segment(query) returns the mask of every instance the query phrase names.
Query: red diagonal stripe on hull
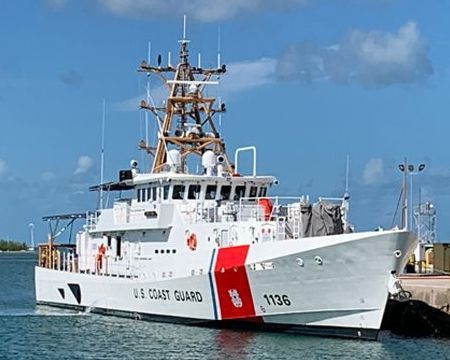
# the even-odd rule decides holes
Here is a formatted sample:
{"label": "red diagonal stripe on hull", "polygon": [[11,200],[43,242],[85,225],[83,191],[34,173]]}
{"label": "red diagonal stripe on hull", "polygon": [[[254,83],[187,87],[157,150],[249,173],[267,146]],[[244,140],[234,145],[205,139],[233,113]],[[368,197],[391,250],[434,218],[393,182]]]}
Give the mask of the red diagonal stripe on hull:
{"label": "red diagonal stripe on hull", "polygon": [[254,304],[248,279],[245,266],[245,262],[249,249],[249,245],[230,247],[219,249],[214,271],[214,275],[219,302],[219,307],[222,319],[230,319],[254,317],[255,313]]}

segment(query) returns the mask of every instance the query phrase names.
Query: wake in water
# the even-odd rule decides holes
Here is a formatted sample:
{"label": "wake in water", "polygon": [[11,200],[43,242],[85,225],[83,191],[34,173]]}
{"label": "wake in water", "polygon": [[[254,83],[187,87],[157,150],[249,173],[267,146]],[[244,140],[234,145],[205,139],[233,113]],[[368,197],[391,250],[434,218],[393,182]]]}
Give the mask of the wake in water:
{"label": "wake in water", "polygon": [[39,305],[32,309],[14,309],[14,308],[6,310],[0,310],[0,317],[15,317],[22,316],[26,317],[35,316],[46,316],[65,317],[70,316],[68,317],[83,316],[89,316],[90,312],[72,310],[68,309],[62,309],[49,307],[47,306]]}

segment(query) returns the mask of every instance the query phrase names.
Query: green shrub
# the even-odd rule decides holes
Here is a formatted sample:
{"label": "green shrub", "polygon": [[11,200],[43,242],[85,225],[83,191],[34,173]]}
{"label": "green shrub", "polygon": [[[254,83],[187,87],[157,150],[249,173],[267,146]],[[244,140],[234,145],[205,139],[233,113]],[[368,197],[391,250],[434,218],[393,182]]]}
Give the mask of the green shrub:
{"label": "green shrub", "polygon": [[25,250],[29,247],[24,243],[22,243],[14,241],[4,240],[0,240],[0,250],[3,251],[18,251]]}

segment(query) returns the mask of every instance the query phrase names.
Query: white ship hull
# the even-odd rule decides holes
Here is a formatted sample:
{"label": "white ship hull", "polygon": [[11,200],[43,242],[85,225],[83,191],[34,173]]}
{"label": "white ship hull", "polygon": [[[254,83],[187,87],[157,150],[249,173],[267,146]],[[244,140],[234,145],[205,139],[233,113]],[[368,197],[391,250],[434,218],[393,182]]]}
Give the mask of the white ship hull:
{"label": "white ship hull", "polygon": [[[80,308],[102,313],[130,316],[141,319],[180,322],[199,325],[241,325],[323,335],[375,339],[381,324],[388,296],[388,283],[391,270],[401,272],[416,243],[412,234],[405,231],[382,231],[297,239],[248,245],[199,249],[195,252],[168,255],[166,267],[171,270],[169,274],[142,273],[131,276],[117,276],[64,271],[35,267],[36,295],[38,304]],[[186,267],[194,263],[199,270],[186,276]],[[161,264],[161,271],[165,273],[165,266]]]}

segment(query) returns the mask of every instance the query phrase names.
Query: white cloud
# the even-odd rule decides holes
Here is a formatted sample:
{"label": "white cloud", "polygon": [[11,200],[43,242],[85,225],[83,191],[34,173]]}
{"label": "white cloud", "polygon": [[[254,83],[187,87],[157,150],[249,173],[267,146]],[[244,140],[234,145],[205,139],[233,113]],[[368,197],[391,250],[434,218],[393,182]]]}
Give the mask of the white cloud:
{"label": "white cloud", "polygon": [[94,160],[90,157],[86,155],[82,155],[84,156],[80,156],[78,160],[77,167],[74,173],[76,175],[85,173],[90,169],[91,169],[94,163]]}
{"label": "white cloud", "polygon": [[[147,93],[143,93],[124,100],[117,101],[112,103],[113,110],[118,111],[122,111],[126,112],[139,110],[140,106],[140,102],[147,99]],[[162,85],[158,85],[158,86],[151,88],[150,94],[151,98],[150,104],[154,103],[156,106],[160,106],[162,103],[162,101],[166,99],[168,95],[168,91],[166,86]]]}
{"label": "white cloud", "polygon": [[[227,66],[227,71],[225,75],[220,78],[220,86],[217,90],[214,85],[209,86],[209,90],[218,91],[222,97],[236,92],[245,91],[272,83],[277,80],[275,75],[277,60],[270,58],[262,58],[255,60],[248,60],[231,63]],[[117,111],[135,111],[139,109],[139,104],[141,100],[145,100],[148,96],[144,93],[124,100],[118,101],[112,103],[112,108]],[[159,85],[152,88],[150,92],[151,96],[151,102],[160,107],[163,101],[167,98],[168,94],[167,86]]]}
{"label": "white cloud", "polygon": [[111,104],[113,110],[121,112],[137,111],[139,109],[139,105],[140,101],[145,99],[147,95],[143,94],[141,95],[133,96],[133,97],[123,100],[116,101]]}
{"label": "white cloud", "polygon": [[[365,33],[359,30],[352,30],[341,43],[324,48],[309,44],[293,45],[284,52],[279,59],[269,58],[262,58],[254,60],[245,60],[228,64],[228,72],[221,78],[219,91],[222,96],[241,91],[245,91],[272,83],[278,79],[287,80],[299,80],[305,83],[316,81],[332,80],[343,84],[355,82],[359,83],[366,87],[378,87],[401,83],[413,82],[428,77],[433,71],[431,63],[427,56],[425,41],[420,35],[415,23],[409,22],[399,29],[397,33],[373,31]],[[145,99],[146,93],[134,97],[113,103],[113,108],[118,111],[133,111],[138,109],[140,100]],[[167,95],[167,90],[162,84],[152,88],[151,93],[155,104],[160,106]]]}
{"label": "white cloud", "polygon": [[1,159],[0,160],[0,176],[1,176],[5,175],[8,171],[8,166],[6,162],[7,161],[5,161]]}
{"label": "white cloud", "polygon": [[40,176],[41,180],[45,181],[49,181],[53,180],[56,176],[54,172],[50,171],[44,171]]}
{"label": "white cloud", "polygon": [[69,1],[70,0],[46,0],[46,1],[48,5],[49,6],[54,9],[60,9],[66,6]]}
{"label": "white cloud", "polygon": [[196,20],[208,22],[224,20],[240,14],[270,11],[285,10],[294,7],[305,6],[309,0],[284,0],[283,2],[272,0],[173,0],[98,0],[105,9],[113,14],[122,15],[156,16],[167,15],[172,17],[186,14],[191,18]]}
{"label": "white cloud", "polygon": [[359,30],[353,30],[338,44],[325,48],[309,44],[300,44],[289,47],[281,56],[278,63],[278,68],[281,78],[286,79],[298,80],[308,83],[320,79],[330,79],[336,82],[344,84],[356,82],[366,87],[379,87],[402,83],[412,83],[429,77],[433,72],[433,67],[427,53],[427,47],[425,39],[421,35],[415,22],[408,22],[394,33],[389,32],[375,31],[364,32]]}
{"label": "white cloud", "polygon": [[384,169],[383,160],[380,158],[373,158],[368,161],[365,166],[363,172],[362,176],[362,180],[364,185],[375,185],[379,184],[383,181],[384,173]]}
{"label": "white cloud", "polygon": [[267,58],[261,58],[261,59],[231,63],[227,67],[228,69],[226,75],[222,77],[220,91],[226,94],[235,92],[248,90],[257,87],[272,83],[276,80],[275,75],[277,61],[275,59]]}

